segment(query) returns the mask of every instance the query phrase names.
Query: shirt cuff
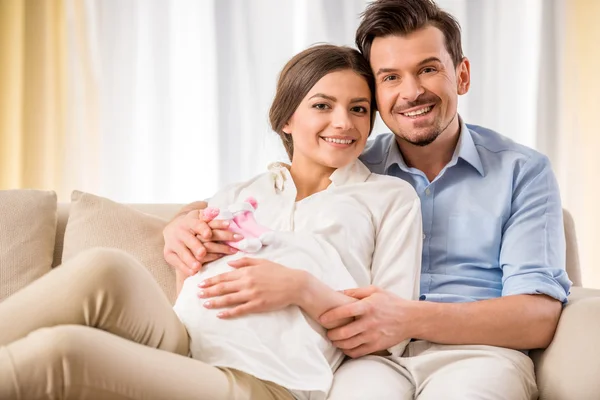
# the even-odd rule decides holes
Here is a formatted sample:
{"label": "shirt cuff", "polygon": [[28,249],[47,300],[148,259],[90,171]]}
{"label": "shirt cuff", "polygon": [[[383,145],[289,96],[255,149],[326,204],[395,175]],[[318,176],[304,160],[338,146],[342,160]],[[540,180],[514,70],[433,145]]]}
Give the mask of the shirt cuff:
{"label": "shirt cuff", "polygon": [[566,304],[571,282],[567,277],[566,273],[561,270],[557,278],[551,277],[544,273],[536,272],[528,273],[525,275],[516,275],[508,277],[504,283],[502,293],[503,296],[529,294],[541,294],[549,296]]}

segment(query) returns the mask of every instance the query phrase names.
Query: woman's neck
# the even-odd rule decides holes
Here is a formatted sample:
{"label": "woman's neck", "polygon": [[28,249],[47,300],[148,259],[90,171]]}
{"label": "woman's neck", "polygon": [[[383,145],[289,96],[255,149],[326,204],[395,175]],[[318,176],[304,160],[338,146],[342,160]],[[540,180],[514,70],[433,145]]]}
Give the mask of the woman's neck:
{"label": "woman's neck", "polygon": [[294,181],[297,193],[296,197],[296,201],[299,201],[316,193],[326,189],[331,184],[330,177],[335,170],[335,168],[326,167],[307,160],[293,160],[290,170],[290,173]]}

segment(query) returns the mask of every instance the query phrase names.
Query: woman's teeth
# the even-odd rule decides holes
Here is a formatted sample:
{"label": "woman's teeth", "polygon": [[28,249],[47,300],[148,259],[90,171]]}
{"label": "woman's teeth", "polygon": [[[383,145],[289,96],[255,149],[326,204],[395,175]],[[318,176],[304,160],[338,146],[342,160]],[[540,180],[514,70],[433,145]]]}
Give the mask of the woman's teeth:
{"label": "woman's teeth", "polygon": [[431,106],[429,106],[424,108],[410,112],[403,113],[401,114],[405,116],[412,117],[422,115],[428,113],[433,107]]}
{"label": "woman's teeth", "polygon": [[337,139],[331,138],[323,138],[325,141],[338,144],[350,144],[354,141],[352,140]]}

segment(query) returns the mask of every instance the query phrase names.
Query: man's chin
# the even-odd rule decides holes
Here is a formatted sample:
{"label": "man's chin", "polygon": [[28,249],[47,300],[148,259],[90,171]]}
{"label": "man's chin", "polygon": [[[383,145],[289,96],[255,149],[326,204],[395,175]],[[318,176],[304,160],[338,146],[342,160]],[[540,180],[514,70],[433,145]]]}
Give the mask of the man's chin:
{"label": "man's chin", "polygon": [[415,146],[422,147],[428,146],[436,140],[441,134],[437,132],[435,132],[425,135],[420,135],[417,137],[408,137],[404,135],[399,135],[400,138],[409,143]]}

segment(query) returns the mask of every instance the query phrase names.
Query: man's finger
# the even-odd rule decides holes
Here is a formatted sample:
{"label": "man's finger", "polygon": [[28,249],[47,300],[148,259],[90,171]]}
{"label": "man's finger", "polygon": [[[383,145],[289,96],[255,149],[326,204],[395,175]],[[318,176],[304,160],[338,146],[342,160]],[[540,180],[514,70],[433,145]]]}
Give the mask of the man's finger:
{"label": "man's finger", "polygon": [[367,329],[366,322],[362,319],[358,319],[343,326],[329,330],[327,333],[328,338],[332,341],[342,341],[347,340],[358,335],[364,334]]}
{"label": "man's finger", "polygon": [[264,262],[264,260],[256,258],[244,257],[239,259],[228,262],[228,266],[229,265],[235,268],[242,268],[250,266],[255,266],[260,264]]}
{"label": "man's finger", "polygon": [[202,243],[197,237],[190,232],[181,233],[183,234],[182,241],[196,259],[199,260],[206,255],[207,252]]}
{"label": "man's finger", "polygon": [[334,345],[338,348],[342,350],[349,350],[354,349],[368,342],[367,335],[363,333],[359,334],[344,340],[332,341]]}
{"label": "man's finger", "polygon": [[194,273],[198,271],[201,267],[201,263],[194,257],[192,253],[187,246],[179,242],[174,245],[173,252],[178,256],[180,260],[184,262],[188,269],[194,270]]}
{"label": "man's finger", "polygon": [[354,348],[342,351],[345,353],[345,354],[352,358],[358,358],[375,352],[378,350],[375,343],[366,343]]}
{"label": "man's finger", "polygon": [[323,324],[326,324],[331,322],[348,318],[357,317],[362,315],[366,312],[366,308],[363,302],[358,301],[353,303],[352,303],[341,306],[328,311],[319,317],[319,321]]}
{"label": "man's finger", "polygon": [[342,291],[342,293],[350,297],[352,297],[360,300],[370,296],[377,292],[379,290],[377,287],[373,286],[370,286],[366,287],[349,289]]}
{"label": "man's finger", "polygon": [[200,219],[194,218],[186,218],[186,226],[188,230],[195,235],[199,235],[206,240],[210,240],[212,235],[212,231],[208,224]]}
{"label": "man's finger", "polygon": [[208,288],[223,282],[233,281],[239,279],[240,275],[239,271],[235,270],[237,271],[233,271],[217,275],[213,277],[207,279],[199,283],[197,287],[204,288]]}
{"label": "man's finger", "polygon": [[170,252],[166,254],[164,258],[167,263],[181,272],[186,276],[190,276],[194,274],[194,271],[187,266],[177,255],[177,254],[173,252]]}

